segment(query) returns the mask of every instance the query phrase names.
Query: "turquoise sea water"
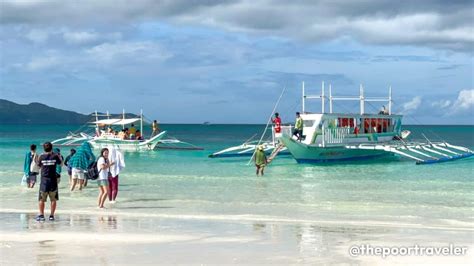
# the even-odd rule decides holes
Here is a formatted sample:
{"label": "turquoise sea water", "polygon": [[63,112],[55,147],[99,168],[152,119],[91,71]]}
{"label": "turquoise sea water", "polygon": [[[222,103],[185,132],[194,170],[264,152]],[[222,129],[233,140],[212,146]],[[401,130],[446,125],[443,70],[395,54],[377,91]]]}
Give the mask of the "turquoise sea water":
{"label": "turquoise sea water", "polygon": [[[386,259],[366,257],[353,258],[348,255],[350,245],[371,244],[407,246],[416,244],[442,246],[452,243],[473,248],[473,223],[474,191],[473,174],[474,158],[432,165],[417,165],[412,161],[395,158],[344,164],[320,165],[297,164],[290,156],[279,157],[266,169],[264,177],[256,177],[254,165],[248,163],[248,158],[207,158],[211,153],[230,146],[239,144],[263,130],[263,125],[161,125],[172,136],[205,149],[201,151],[160,150],[138,153],[125,153],[126,167],[120,175],[119,194],[115,205],[106,204],[107,210],[96,209],[97,186],[93,181],[81,192],[69,192],[65,172],[60,185],[60,198],[55,222],[38,223],[34,221],[37,210],[37,187],[30,189],[20,186],[24,156],[31,143],[39,144],[62,137],[78,128],[74,126],[10,126],[0,125],[0,258],[22,264],[63,263],[101,264],[114,263],[142,264],[157,261],[165,263],[227,263],[330,264],[335,263],[376,265],[391,262]],[[474,149],[474,126],[406,126],[414,139],[422,139],[422,132],[430,139],[437,140],[441,137],[450,143]],[[426,258],[451,265],[458,257],[415,257],[404,259],[400,257],[391,257],[398,263],[425,262]],[[94,256],[82,256],[70,252],[70,243],[84,254],[97,250]],[[22,256],[25,250],[32,250],[33,256]],[[459,257],[461,263],[473,258],[469,257]],[[89,239],[96,239],[93,249]],[[69,148],[62,148],[63,155]]]}
{"label": "turquoise sea water", "polygon": [[[262,130],[264,126],[252,125],[161,125],[172,136],[205,148],[201,151],[183,151],[161,150],[138,153],[126,153],[126,167],[121,175],[117,211],[151,214],[188,215],[253,215],[257,217],[272,217],[276,219],[394,222],[419,223],[430,225],[446,225],[454,223],[471,223],[474,198],[473,168],[474,158],[433,165],[417,165],[412,161],[394,159],[372,162],[368,161],[348,164],[326,165],[316,165],[298,164],[289,156],[277,158],[266,170],[264,177],[256,177],[254,166],[248,164],[248,158],[207,158],[208,154],[226,147],[239,144]],[[35,209],[36,193],[20,187],[24,154],[31,143],[40,143],[62,137],[78,127],[57,125],[43,126],[4,126],[0,126],[0,190],[3,196],[1,205],[3,209]],[[453,144],[474,148],[474,126],[406,126],[412,133],[413,138],[421,138],[421,133],[435,140],[440,137]],[[96,186],[81,192],[70,193],[66,187],[67,179],[63,178],[60,193],[61,198],[59,209],[95,208]],[[62,154],[68,154],[65,147]]]}

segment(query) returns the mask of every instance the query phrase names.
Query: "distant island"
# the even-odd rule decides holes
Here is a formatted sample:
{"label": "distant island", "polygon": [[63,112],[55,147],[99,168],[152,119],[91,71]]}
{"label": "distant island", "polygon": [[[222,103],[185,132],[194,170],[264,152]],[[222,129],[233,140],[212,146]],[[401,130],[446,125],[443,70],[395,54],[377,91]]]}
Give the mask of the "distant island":
{"label": "distant island", "polygon": [[[0,124],[84,124],[95,119],[95,118],[92,114],[86,115],[71,111],[63,110],[51,107],[44,104],[35,102],[28,104],[18,104],[4,99],[0,99]],[[133,114],[125,114],[129,117],[137,117]]]}

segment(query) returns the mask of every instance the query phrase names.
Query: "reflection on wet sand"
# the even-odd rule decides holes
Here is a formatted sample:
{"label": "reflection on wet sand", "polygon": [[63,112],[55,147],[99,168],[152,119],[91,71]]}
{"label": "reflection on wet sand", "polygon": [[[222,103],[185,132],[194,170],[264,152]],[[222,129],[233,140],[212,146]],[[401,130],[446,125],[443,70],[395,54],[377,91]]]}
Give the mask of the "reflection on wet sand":
{"label": "reflection on wet sand", "polygon": [[108,215],[104,216],[99,216],[98,220],[99,222],[100,228],[105,229],[117,229],[117,220],[116,216]]}
{"label": "reflection on wet sand", "polygon": [[30,254],[36,254],[36,263],[39,265],[57,265],[59,262],[58,258],[57,243],[56,244],[54,240],[45,240],[37,242],[36,251],[31,251],[32,253]]}

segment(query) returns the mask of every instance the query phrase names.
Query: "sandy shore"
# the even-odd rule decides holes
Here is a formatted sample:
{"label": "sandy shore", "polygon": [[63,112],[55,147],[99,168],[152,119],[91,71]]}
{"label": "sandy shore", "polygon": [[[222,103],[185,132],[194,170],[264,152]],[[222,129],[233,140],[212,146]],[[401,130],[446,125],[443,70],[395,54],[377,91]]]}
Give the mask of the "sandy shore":
{"label": "sandy shore", "polygon": [[[100,264],[104,265],[127,264],[314,264],[331,264],[335,263],[373,265],[387,264],[402,265],[409,263],[432,265],[460,264],[469,265],[473,262],[473,243],[474,229],[469,225],[454,225],[450,227],[431,227],[425,228],[421,225],[360,222],[355,223],[343,222],[279,219],[274,217],[186,215],[177,216],[144,215],[117,213],[112,210],[100,211],[61,211],[54,222],[36,222],[34,210],[1,210],[0,215],[0,235],[1,239],[0,254],[2,265],[21,264]],[[468,248],[467,254],[460,256],[391,256],[384,258],[377,256],[350,256],[349,248],[355,245],[369,244],[375,246],[445,246],[451,244]]]}

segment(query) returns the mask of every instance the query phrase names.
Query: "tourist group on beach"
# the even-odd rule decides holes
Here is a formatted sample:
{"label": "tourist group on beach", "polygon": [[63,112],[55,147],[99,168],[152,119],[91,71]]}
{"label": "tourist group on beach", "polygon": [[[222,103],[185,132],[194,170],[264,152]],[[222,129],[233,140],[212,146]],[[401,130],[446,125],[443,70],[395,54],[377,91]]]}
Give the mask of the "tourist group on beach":
{"label": "tourist group on beach", "polygon": [[30,150],[26,154],[24,164],[24,174],[22,182],[29,188],[34,188],[38,175],[40,180],[38,201],[39,213],[35,220],[40,221],[45,221],[44,213],[45,203],[49,197],[51,205],[51,213],[49,217],[50,222],[55,220],[54,215],[59,197],[58,185],[61,179],[62,167],[66,165],[69,178],[69,187],[70,191],[76,190],[76,186],[80,192],[87,185],[88,179],[96,179],[99,188],[98,203],[98,208],[103,209],[105,201],[108,197],[110,203],[114,203],[118,193],[118,180],[120,171],[125,167],[125,162],[123,154],[119,151],[113,148],[103,148],[100,153],[97,159],[92,151],[91,146],[88,142],[84,142],[77,150],[71,149],[70,154],[64,159],[58,148],[53,148],[52,143],[48,142],[43,144],[44,153],[40,155],[37,151],[37,147],[34,143],[30,146]]}

